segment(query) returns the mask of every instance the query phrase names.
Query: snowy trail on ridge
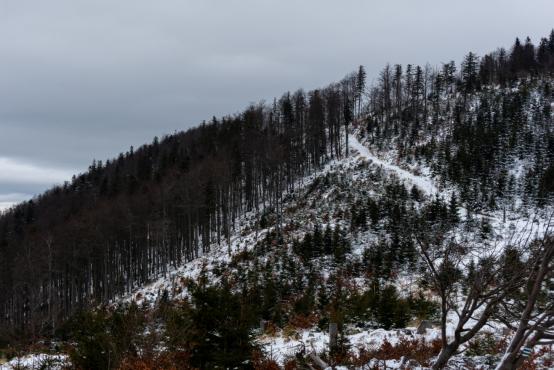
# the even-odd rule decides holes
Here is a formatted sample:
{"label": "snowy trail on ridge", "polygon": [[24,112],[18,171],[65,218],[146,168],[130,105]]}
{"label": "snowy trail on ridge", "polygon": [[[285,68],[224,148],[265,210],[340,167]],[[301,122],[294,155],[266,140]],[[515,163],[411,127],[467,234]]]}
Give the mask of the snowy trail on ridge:
{"label": "snowy trail on ridge", "polygon": [[417,176],[399,167],[386,162],[378,158],[371,153],[368,148],[361,144],[357,138],[353,135],[349,133],[349,147],[359,152],[359,155],[371,161],[372,163],[394,172],[402,179],[407,180],[429,195],[437,194],[439,191],[430,179],[421,176]]}
{"label": "snowy trail on ridge", "polygon": [[[502,214],[502,209],[495,212],[483,213],[478,212],[482,217],[486,217],[497,231],[499,235],[503,235],[502,242],[497,240],[494,246],[496,248],[504,248],[507,244],[523,242],[526,237],[533,235],[537,238],[544,234],[551,229],[551,215],[553,211],[544,212],[542,216],[538,214],[534,214],[524,217],[514,213],[508,216],[508,222],[506,222],[506,214]],[[372,161],[373,164],[380,166],[390,171],[394,171],[398,177],[415,185],[422,190],[428,195],[432,196],[439,193],[439,189],[436,187],[431,179],[427,177],[415,175],[395,165],[389,163],[378,158],[374,155],[357,139],[355,135],[349,134],[349,147],[357,151],[361,157]],[[459,206],[459,210],[462,215],[467,215],[468,211],[465,207]],[[443,195],[449,192],[446,190],[442,190]],[[522,236],[517,240],[517,235]]]}

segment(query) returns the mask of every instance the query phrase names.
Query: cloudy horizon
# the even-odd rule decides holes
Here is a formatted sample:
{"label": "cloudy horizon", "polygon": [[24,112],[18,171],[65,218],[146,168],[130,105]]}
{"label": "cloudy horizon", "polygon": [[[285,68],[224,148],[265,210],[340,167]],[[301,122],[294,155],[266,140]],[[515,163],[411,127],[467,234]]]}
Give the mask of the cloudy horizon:
{"label": "cloudy horizon", "polygon": [[86,169],[93,159],[103,160],[167,134],[189,128],[213,117],[236,113],[252,102],[271,99],[289,90],[317,88],[339,79],[362,63],[366,67],[370,84],[386,63],[439,65],[450,60],[458,62],[470,50],[482,55],[501,46],[509,47],[515,38],[530,36],[535,44],[553,28],[554,2],[545,0],[531,2],[494,0],[484,3],[473,0],[460,3],[429,0],[423,2],[350,0],[338,3],[325,0],[311,0],[302,2],[245,0],[168,1],[155,3],[144,0],[106,1],[57,0],[46,2],[0,0],[0,210],[30,198]]}

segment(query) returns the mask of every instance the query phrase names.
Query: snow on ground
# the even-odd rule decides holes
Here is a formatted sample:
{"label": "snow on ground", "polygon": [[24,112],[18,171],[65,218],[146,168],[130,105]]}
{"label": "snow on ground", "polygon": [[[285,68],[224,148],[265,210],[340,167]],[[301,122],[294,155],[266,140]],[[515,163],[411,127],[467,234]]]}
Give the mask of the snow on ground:
{"label": "snow on ground", "polygon": [[[552,209],[546,209],[531,215],[515,211],[498,211],[491,214],[478,214],[473,217],[486,218],[490,223],[493,231],[492,236],[489,240],[479,240],[478,242],[486,244],[492,249],[500,250],[509,244],[523,245],[524,241],[518,235],[531,239],[544,235],[549,226]],[[323,352],[328,348],[328,334],[317,329],[299,331],[294,335],[285,336],[282,332],[273,337],[265,335],[259,338],[259,343],[268,355],[282,365],[287,358],[291,357],[303,347],[308,351]],[[415,334],[415,327],[398,330],[362,330],[351,328],[346,330],[346,336],[353,349],[378,349],[386,339],[392,345],[397,343],[404,337],[410,339],[422,339],[427,343],[440,339],[440,329],[436,327],[427,330],[427,334],[421,335]],[[448,193],[453,189],[444,189],[440,193],[430,176],[418,176],[386,161],[379,159],[368,150],[354,135],[349,135],[349,147],[359,154],[350,157],[347,161],[356,161],[363,157],[372,164],[383,168],[390,174],[396,175],[400,180],[416,186],[430,196]],[[502,337],[502,326],[491,322],[488,326],[482,329],[480,333],[488,333],[498,338]],[[456,314],[451,312],[447,320],[447,335],[452,338],[458,321]],[[352,249],[357,250],[356,245],[367,245],[368,240],[372,237],[370,232],[357,234]],[[398,279],[400,291],[404,291],[413,285],[413,276],[405,276]],[[401,361],[390,361],[385,365],[389,368],[400,368]],[[459,212],[464,216],[466,211],[462,208]],[[359,178],[361,174],[353,174],[353,178]],[[471,326],[474,320],[470,320],[467,325]],[[465,234],[460,231],[460,235]]]}
{"label": "snow on ground", "polygon": [[[315,352],[319,354],[324,352],[328,352],[329,344],[329,337],[327,333],[312,329],[303,331],[291,336],[287,337],[281,333],[275,336],[263,335],[257,341],[268,357],[274,360],[280,365],[284,365],[287,359],[293,358],[295,354],[303,351],[304,353]],[[357,353],[360,350],[376,350],[386,341],[393,345],[397,345],[402,338],[424,340],[427,344],[440,337],[438,329],[429,329],[426,334],[420,335],[415,333],[416,327],[409,327],[405,329],[399,329],[387,330],[383,329],[367,330],[353,330],[351,334],[347,334],[346,337],[351,346],[352,350]]]}
{"label": "snow on ground", "polygon": [[166,275],[160,277],[151,283],[144,286],[137,290],[131,295],[123,298],[120,302],[129,302],[134,301],[139,305],[145,302],[152,303],[156,302],[161,292],[167,290],[171,293],[171,297],[177,299],[186,297],[186,292],[183,288],[182,283],[184,279],[197,279],[204,269],[208,274],[212,268],[220,264],[229,263],[233,255],[243,251],[249,250],[255,245],[255,241],[264,237],[267,230],[256,231],[252,231],[246,235],[242,235],[243,231],[251,228],[255,220],[253,213],[249,213],[240,220],[238,224],[242,225],[239,229],[230,239],[230,246],[226,241],[222,241],[220,245],[213,245],[210,252],[184,264],[178,268],[170,270]]}
{"label": "snow on ground", "polygon": [[0,370],[9,370],[22,369],[31,370],[46,369],[53,370],[62,369],[67,363],[68,357],[65,355],[34,354],[33,354],[31,354],[21,357],[17,357],[2,365],[0,365]]}
{"label": "snow on ground", "polygon": [[[499,211],[486,215],[476,215],[482,218],[485,217],[490,223],[493,230],[493,246],[500,248],[504,248],[507,244],[520,245],[524,244],[526,239],[531,240],[535,238],[539,238],[548,231],[552,231],[552,215],[554,215],[554,210],[551,206],[544,209],[535,211],[535,213],[530,215],[524,214],[520,211]],[[419,176],[381,159],[371,153],[369,149],[360,142],[355,135],[349,134],[349,146],[358,152],[361,157],[366,159],[372,163],[394,173],[402,180],[416,186],[430,196],[437,195],[443,196],[452,194],[452,189],[441,189],[440,192],[429,174],[426,176]],[[520,177],[527,162],[521,160],[514,165],[513,174]],[[460,214],[465,217],[467,210],[460,206]]]}
{"label": "snow on ground", "polygon": [[[237,227],[228,245],[226,241],[213,245],[210,252],[173,270],[123,299],[124,302],[135,301],[140,304],[146,302],[152,304],[157,301],[161,292],[167,289],[173,298],[183,298],[188,295],[182,283],[183,279],[196,279],[204,269],[212,281],[216,281],[214,276],[210,276],[210,271],[215,267],[229,263],[236,253],[252,249],[272,228],[256,230],[256,224],[259,214],[250,212],[236,222]],[[319,171],[299,181],[291,201],[285,205],[285,210],[289,205],[296,209],[300,198],[304,201],[310,202],[309,186],[317,179],[330,174],[336,174],[343,177],[350,185],[362,188],[368,194],[374,194],[373,185],[377,184],[371,176],[380,173],[372,170],[373,166],[383,169],[387,176],[394,176],[406,183],[416,186],[430,197],[448,195],[454,189],[438,189],[429,173],[417,175],[387,161],[380,159],[374,155],[353,135],[349,135],[349,145],[353,152],[347,159],[330,161]],[[542,235],[547,228],[552,210],[548,209],[530,215],[518,210],[497,211],[489,214],[473,214],[477,220],[485,218],[491,223],[492,235],[488,240],[471,240],[495,249],[502,249],[508,244],[517,244],[523,242],[515,237],[521,235],[530,239]],[[328,334],[318,329],[311,329],[286,334],[279,332],[274,336],[264,335],[257,337],[257,341],[268,355],[281,364],[301,350],[323,352],[328,348]],[[393,344],[397,343],[404,337],[411,339],[423,339],[428,343],[440,338],[440,330],[436,327],[429,329],[425,335],[416,335],[414,327],[397,330],[347,328],[345,333],[353,349],[378,349],[385,340]],[[336,193],[345,189],[331,187],[319,195],[319,203],[325,198],[324,204],[301,207],[291,214],[283,213],[282,227],[292,220],[304,220],[301,228],[308,231],[313,225],[314,215],[320,217],[322,212],[320,206],[327,212],[337,206]],[[361,254],[366,246],[378,236],[372,231],[356,232],[352,241],[353,254]],[[413,285],[414,276],[406,276],[400,275],[396,283],[400,291],[405,292],[409,291]],[[457,318],[453,312],[448,318],[447,335],[453,336]],[[492,324],[482,330],[500,338],[502,330],[500,326]],[[480,238],[461,229],[456,238]],[[387,368],[400,368],[400,361],[391,361],[387,363]],[[326,221],[331,225],[340,224],[340,220],[333,219]],[[467,211],[461,207],[460,213],[464,218]],[[368,163],[370,167],[360,166],[361,162]],[[327,223],[319,220],[320,224],[325,227]],[[364,280],[360,279],[359,284],[363,286]]]}
{"label": "snow on ground", "polygon": [[407,181],[413,185],[416,185],[421,190],[430,195],[437,194],[439,191],[432,181],[428,178],[420,176],[417,176],[397,166],[384,161],[372,154],[367,147],[361,144],[355,135],[349,134],[349,144],[351,148],[357,151],[364,158],[365,158],[375,165],[380,166],[387,170],[395,173],[403,180]]}
{"label": "snow on ground", "polygon": [[[319,354],[328,351],[329,345],[329,337],[327,333],[317,330],[312,329],[310,330],[304,330],[287,337],[280,333],[275,336],[264,335],[258,338],[257,342],[263,349],[267,356],[282,365],[297,353],[302,352],[306,353],[315,352]],[[413,334],[401,334],[400,331],[393,330],[387,331],[383,329],[378,329],[374,330],[362,330],[358,332],[347,335],[348,341],[354,350],[365,349],[371,348],[375,349],[379,348],[386,338],[392,344],[396,344],[403,335],[415,335]],[[415,327],[410,329],[415,332]],[[417,336],[422,338],[425,336]]]}
{"label": "snow on ground", "polygon": [[[319,354],[329,351],[329,334],[316,329],[310,329],[287,335],[282,332],[278,332],[275,336],[265,335],[259,337],[257,342],[268,356],[279,364],[284,365],[287,360],[302,350],[306,353],[314,351]],[[436,326],[426,330],[425,334],[416,334],[416,327],[410,326],[403,329],[361,329],[349,326],[345,330],[345,335],[354,353],[359,353],[360,350],[378,350],[386,340],[394,346],[404,339],[411,340],[421,340],[425,343],[429,344],[441,338],[440,328]],[[447,318],[447,336],[453,339],[455,328],[458,322],[456,314],[452,311]],[[488,333],[500,338],[502,334],[502,327],[493,323],[481,329],[481,333]],[[395,361],[390,361],[387,366],[394,368]],[[471,326],[475,320],[470,320],[466,326]]]}
{"label": "snow on ground", "polygon": [[[249,212],[235,222],[236,229],[228,244],[225,240],[211,246],[210,252],[169,271],[149,284],[139,288],[129,295],[115,300],[117,302],[129,302],[134,301],[141,305],[145,301],[152,304],[157,301],[161,292],[168,289],[172,298],[183,298],[188,296],[183,283],[186,279],[196,279],[204,269],[209,275],[214,266],[227,264],[239,252],[251,250],[272,228],[256,230],[255,224],[259,215],[255,212]],[[307,189],[316,179],[331,173],[348,174],[352,182],[367,181],[368,167],[359,167],[360,159],[385,170],[386,175],[392,175],[409,184],[415,185],[429,196],[449,194],[453,189],[438,189],[430,175],[417,175],[377,157],[352,134],[349,134],[349,145],[355,154],[343,159],[329,161],[321,170],[298,181],[295,187],[297,195],[303,189]],[[544,209],[540,214],[526,215],[516,211],[498,211],[491,214],[473,216],[480,218],[486,218],[492,227],[492,237],[488,240],[472,240],[476,242],[487,244],[487,247],[500,250],[508,244],[521,244],[525,240],[518,240],[517,235],[531,239],[543,235],[549,225],[549,219],[553,209]],[[353,254],[361,254],[367,244],[377,236],[369,232],[356,234],[356,240],[353,246]],[[321,199],[328,200],[335,189],[331,188],[322,195]],[[304,217],[306,224],[302,228],[309,229],[312,225],[309,217]],[[293,218],[298,219],[298,214],[282,220],[284,225]],[[457,238],[464,238],[468,239],[468,233],[460,232]],[[464,217],[467,212],[464,208],[460,208],[460,214]],[[324,228],[327,223],[320,223]]]}

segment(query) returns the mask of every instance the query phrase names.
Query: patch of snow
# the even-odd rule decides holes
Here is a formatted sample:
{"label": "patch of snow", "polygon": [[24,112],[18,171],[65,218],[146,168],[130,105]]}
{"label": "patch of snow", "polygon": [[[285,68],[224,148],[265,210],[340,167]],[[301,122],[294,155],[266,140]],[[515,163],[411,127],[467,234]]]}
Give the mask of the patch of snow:
{"label": "patch of snow", "polygon": [[401,179],[406,180],[410,183],[417,186],[421,190],[425,192],[426,194],[431,195],[439,193],[439,191],[432,181],[425,177],[415,175],[397,166],[382,160],[377,157],[370,152],[369,149],[359,142],[355,135],[349,134],[349,146],[360,154],[364,158],[376,165],[382,167],[387,170],[395,172]]}
{"label": "patch of snow", "polygon": [[21,357],[17,357],[2,365],[0,365],[0,370],[12,370],[24,368],[30,370],[41,369],[60,370],[68,365],[68,356],[59,354],[55,355],[41,353],[39,354],[31,354]]}

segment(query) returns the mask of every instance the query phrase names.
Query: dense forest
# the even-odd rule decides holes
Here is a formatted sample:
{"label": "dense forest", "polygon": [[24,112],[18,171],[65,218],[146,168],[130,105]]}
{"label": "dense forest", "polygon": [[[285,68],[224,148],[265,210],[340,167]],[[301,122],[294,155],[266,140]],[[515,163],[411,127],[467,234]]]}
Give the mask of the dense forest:
{"label": "dense forest", "polygon": [[[460,190],[461,201],[472,210],[502,207],[514,208],[514,197],[519,193],[530,207],[550,202],[554,188],[554,136],[552,128],[552,81],[548,77],[552,72],[552,50],[554,46],[554,34],[549,39],[543,38],[537,49],[528,38],[523,45],[518,38],[509,53],[504,48],[480,58],[471,52],[464,58],[458,73],[454,62],[446,63],[439,70],[408,65],[403,73],[402,65],[388,66],[381,72],[378,84],[368,92],[370,95],[366,127],[362,134],[368,138],[367,144],[379,151],[395,151],[398,159],[410,163],[422,161],[430,168],[433,176],[442,184],[455,184]],[[531,162],[519,184],[510,171],[524,160]]]}
{"label": "dense forest", "polygon": [[[441,255],[439,272],[427,250],[446,241],[448,233],[476,233],[482,242],[493,237],[485,217],[472,221],[472,215],[496,212],[529,212],[551,206],[554,199],[554,138],[553,125],[554,31],[536,47],[529,38],[481,57],[469,52],[459,67],[452,61],[439,67],[386,65],[374,86],[366,86],[366,72],[362,66],[337,83],[309,92],[286,93],[271,104],[253,104],[237,115],[214,119],[190,130],[165,137],[104,162],[94,161],[86,172],[0,215],[0,341],[32,340],[55,334],[82,345],[71,357],[75,365],[82,368],[135,368],[129,358],[137,358],[137,348],[155,348],[140,335],[150,323],[164,322],[164,340],[173,357],[164,359],[185,368],[239,367],[257,351],[248,334],[262,321],[279,329],[289,325],[326,327],[330,322],[355,325],[368,321],[383,329],[402,328],[413,318],[446,320],[447,307],[421,294],[403,296],[391,282],[404,271],[425,276],[417,283],[446,298],[461,281],[469,282],[463,289],[472,305],[490,305],[480,294],[488,287],[499,297],[491,311],[517,287],[526,272],[540,270],[540,258],[525,268],[520,250],[508,249],[492,267],[484,263],[464,271],[447,264],[449,256]],[[135,305],[117,310],[86,311],[126,296],[156,278],[215,249],[231,247],[231,239],[254,214],[256,230],[272,229],[249,250],[232,256],[229,266],[185,283],[191,299],[173,303],[167,291],[162,294],[153,313]],[[407,167],[423,167],[442,189],[455,189],[445,197],[427,197],[424,190],[385,180],[373,172],[356,187],[337,174],[327,174],[310,183],[307,177],[348,156],[350,132],[373,151]],[[329,208],[324,212],[341,221],[332,227],[317,213],[308,217],[311,229],[300,238],[284,239],[297,226],[285,209],[293,198],[297,208],[310,208],[332,187],[343,189],[334,198],[348,205],[348,209]],[[447,362],[466,337],[462,326],[459,342],[439,342],[426,346],[413,341],[404,350],[421,353],[423,363],[441,352]],[[382,235],[358,256],[352,256],[352,241],[367,232]],[[335,364],[345,359],[350,346],[341,334],[333,353]],[[366,290],[356,290],[348,283],[361,275],[372,283]],[[379,184],[380,196],[361,196],[353,190],[367,190],[370,184]],[[383,353],[379,352],[355,359],[359,364]],[[105,346],[111,348],[117,359],[103,356]],[[262,368],[262,354],[251,360]],[[324,282],[319,274],[322,269],[330,274]],[[455,250],[451,255],[459,257],[468,251]],[[210,285],[209,278],[217,279],[217,285]]]}

